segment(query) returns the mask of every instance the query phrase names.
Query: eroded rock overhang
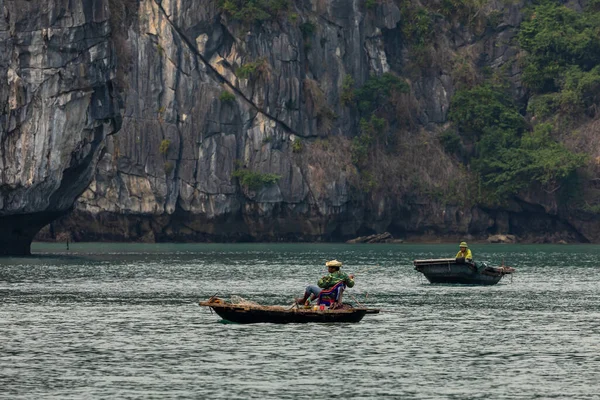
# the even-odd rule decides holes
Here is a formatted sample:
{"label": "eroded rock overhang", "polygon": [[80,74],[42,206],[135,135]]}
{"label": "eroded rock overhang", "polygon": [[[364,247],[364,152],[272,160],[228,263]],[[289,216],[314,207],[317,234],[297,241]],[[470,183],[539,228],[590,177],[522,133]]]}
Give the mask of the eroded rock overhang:
{"label": "eroded rock overhang", "polygon": [[109,16],[108,0],[54,1],[5,2],[0,10],[3,14],[0,23],[0,101],[1,110],[0,119],[0,255],[29,255],[31,240],[43,226],[67,212],[92,180],[96,165],[102,153],[106,136],[114,133],[121,127],[118,104],[113,87],[114,63]]}

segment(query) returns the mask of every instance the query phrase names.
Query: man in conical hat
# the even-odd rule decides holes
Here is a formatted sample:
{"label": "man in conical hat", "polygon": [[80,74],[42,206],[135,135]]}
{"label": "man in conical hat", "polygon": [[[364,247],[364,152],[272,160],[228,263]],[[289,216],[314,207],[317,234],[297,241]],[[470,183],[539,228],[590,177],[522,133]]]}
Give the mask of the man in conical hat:
{"label": "man in conical hat", "polygon": [[296,303],[301,304],[306,304],[318,297],[322,289],[328,289],[334,286],[341,281],[344,281],[347,287],[351,288],[355,285],[354,279],[354,275],[349,275],[339,270],[342,266],[342,262],[336,260],[332,260],[325,263],[325,265],[328,269],[329,274],[321,278],[316,285],[308,285],[305,290],[304,297],[296,299]]}
{"label": "man in conical hat", "polygon": [[472,262],[473,260],[472,252],[471,251],[468,247],[467,243],[463,241],[463,242],[460,243],[459,248],[460,249],[455,258],[463,258],[468,262]]}

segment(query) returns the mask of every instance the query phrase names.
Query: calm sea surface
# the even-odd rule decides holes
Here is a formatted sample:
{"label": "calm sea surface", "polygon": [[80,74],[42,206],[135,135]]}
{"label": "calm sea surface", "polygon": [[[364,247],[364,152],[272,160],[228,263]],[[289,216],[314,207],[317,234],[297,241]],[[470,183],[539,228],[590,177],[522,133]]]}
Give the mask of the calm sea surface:
{"label": "calm sea surface", "polygon": [[[235,399],[258,398],[288,399],[315,398],[480,399],[596,399],[600,398],[600,246],[500,245],[473,245],[474,258],[498,265],[502,260],[518,269],[516,275],[491,287],[431,285],[412,268],[412,259],[454,256],[456,245],[202,244],[193,245],[75,244],[66,252],[64,245],[34,244],[36,256],[27,258],[0,258],[0,399]],[[215,294],[225,298],[235,295],[264,304],[288,304],[325,273],[324,261],[335,258],[343,261],[345,272],[359,272],[356,286],[348,291],[359,302],[385,310],[380,315],[368,315],[358,324],[242,325],[223,323],[219,317],[196,303]]]}

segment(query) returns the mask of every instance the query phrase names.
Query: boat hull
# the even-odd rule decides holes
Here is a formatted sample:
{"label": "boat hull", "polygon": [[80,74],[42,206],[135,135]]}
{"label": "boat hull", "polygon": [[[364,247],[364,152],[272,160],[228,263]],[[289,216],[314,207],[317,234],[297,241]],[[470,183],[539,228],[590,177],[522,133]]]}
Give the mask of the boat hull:
{"label": "boat hull", "polygon": [[365,315],[380,312],[376,309],[358,308],[354,308],[342,310],[326,310],[322,311],[298,308],[288,309],[281,307],[260,307],[238,305],[223,303],[216,304],[211,302],[201,302],[200,305],[210,307],[218,315],[225,320],[232,322],[243,324],[260,323],[273,323],[277,324],[298,323],[356,323],[362,320]]}
{"label": "boat hull", "polygon": [[446,284],[464,284],[487,285],[492,285],[496,284],[501,280],[502,276],[492,276],[474,272],[465,266],[453,266],[449,268],[446,266],[427,266],[420,270],[429,282],[437,284],[441,283]]}
{"label": "boat hull", "polygon": [[494,269],[485,269],[479,272],[474,266],[467,264],[457,264],[454,259],[437,262],[432,262],[435,260],[419,261],[414,261],[415,269],[423,274],[430,283],[439,284],[458,284],[481,285],[494,285],[498,283],[506,273],[504,272],[499,272]]}

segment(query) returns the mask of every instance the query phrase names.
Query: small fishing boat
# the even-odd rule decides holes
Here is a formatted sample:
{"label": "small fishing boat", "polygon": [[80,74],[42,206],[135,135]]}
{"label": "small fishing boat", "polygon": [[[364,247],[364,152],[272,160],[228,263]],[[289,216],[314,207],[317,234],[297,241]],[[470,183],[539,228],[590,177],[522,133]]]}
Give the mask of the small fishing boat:
{"label": "small fishing boat", "polygon": [[358,308],[345,304],[341,308],[329,309],[325,307],[317,306],[310,308],[305,308],[302,306],[265,306],[249,302],[234,303],[228,302],[216,297],[212,297],[208,300],[199,302],[199,306],[208,307],[213,310],[222,318],[227,321],[244,324],[255,323],[274,323],[278,324],[293,323],[307,323],[311,322],[320,323],[355,323],[361,321],[366,314],[376,314],[381,311],[378,309],[366,308],[362,307]]}
{"label": "small fishing boat", "polygon": [[432,283],[459,284],[493,285],[499,282],[503,276],[514,273],[515,269],[507,266],[491,267],[484,264],[478,265],[473,263],[465,262],[460,259],[449,258],[447,259],[437,259],[415,260],[413,262],[416,270],[424,274],[428,281]]}

